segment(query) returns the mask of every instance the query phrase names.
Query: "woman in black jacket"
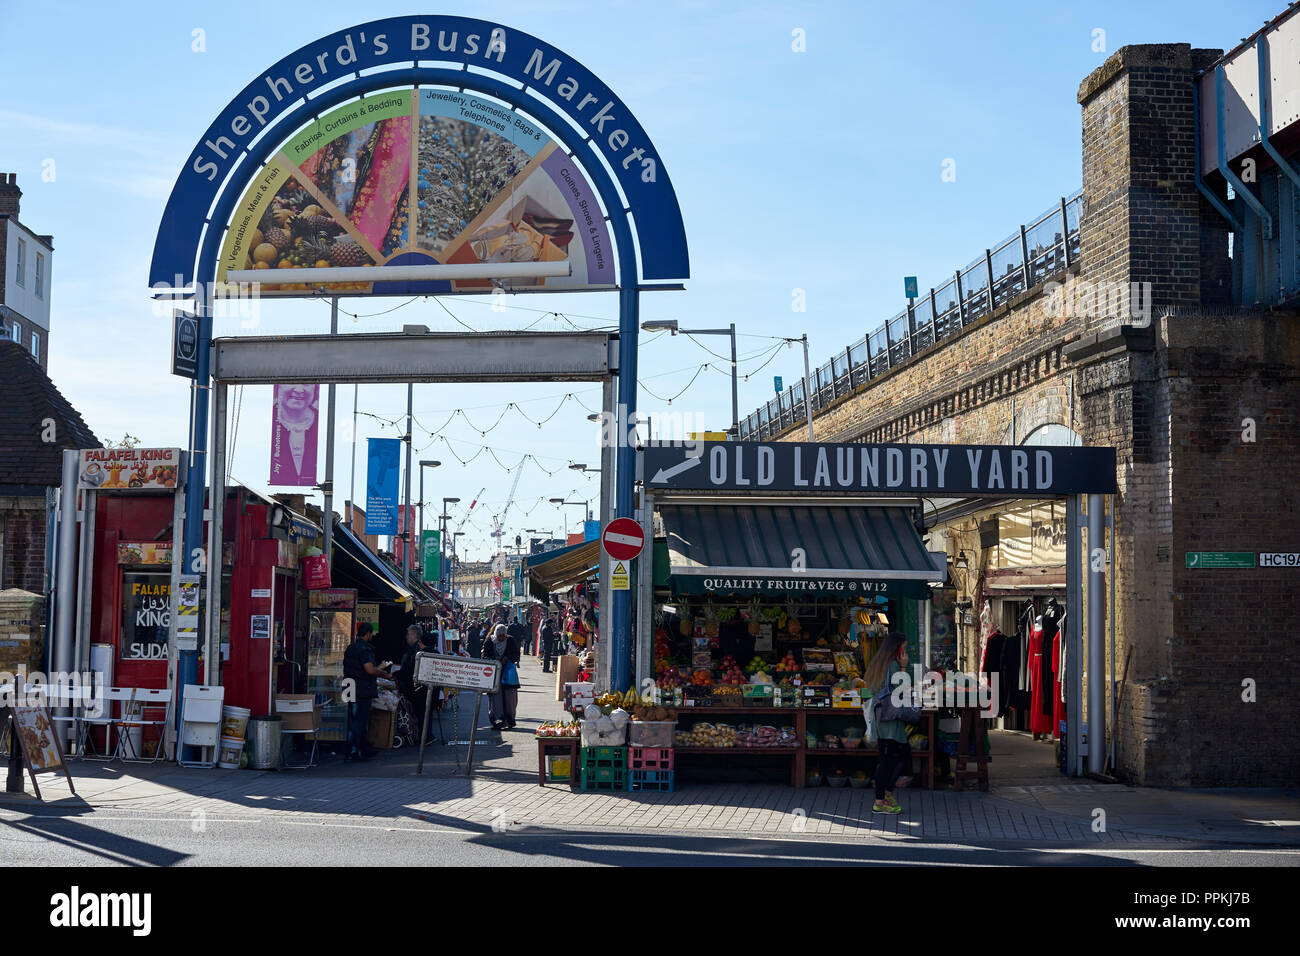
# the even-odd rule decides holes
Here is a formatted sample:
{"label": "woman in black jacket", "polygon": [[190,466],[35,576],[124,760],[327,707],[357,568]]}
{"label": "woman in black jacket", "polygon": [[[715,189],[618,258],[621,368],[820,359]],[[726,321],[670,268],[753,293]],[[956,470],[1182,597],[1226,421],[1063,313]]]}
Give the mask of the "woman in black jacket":
{"label": "woman in black jacket", "polygon": [[482,659],[501,661],[501,679],[498,693],[490,697],[489,717],[493,730],[512,729],[516,726],[516,713],[519,683],[518,666],[520,659],[520,647],[518,641],[509,635],[505,624],[496,624],[491,637],[483,642]]}

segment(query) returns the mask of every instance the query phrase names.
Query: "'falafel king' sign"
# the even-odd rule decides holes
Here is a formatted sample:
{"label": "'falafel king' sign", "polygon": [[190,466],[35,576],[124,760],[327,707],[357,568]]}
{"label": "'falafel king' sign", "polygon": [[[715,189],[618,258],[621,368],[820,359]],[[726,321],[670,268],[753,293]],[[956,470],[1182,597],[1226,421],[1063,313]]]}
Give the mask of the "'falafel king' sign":
{"label": "'falafel king' sign", "polygon": [[172,491],[176,489],[180,458],[180,448],[98,448],[79,450],[78,455],[78,490],[146,491],[159,490]]}

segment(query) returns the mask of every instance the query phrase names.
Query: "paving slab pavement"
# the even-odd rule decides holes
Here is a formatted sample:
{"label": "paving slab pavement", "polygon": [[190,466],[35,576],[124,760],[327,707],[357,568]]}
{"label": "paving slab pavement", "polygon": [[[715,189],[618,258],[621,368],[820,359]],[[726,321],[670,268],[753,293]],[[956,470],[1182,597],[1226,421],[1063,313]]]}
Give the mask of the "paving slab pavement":
{"label": "paving slab pavement", "polygon": [[[428,747],[423,775],[416,775],[416,752],[403,748],[358,765],[327,756],[319,767],[304,771],[192,770],[171,765],[72,763],[77,796],[71,796],[61,777],[43,774],[40,785],[48,800],[0,795],[0,815],[116,814],[203,817],[210,820],[290,817],[296,822],[356,820],[397,822],[499,832],[544,828],[599,831],[685,831],[719,833],[787,833],[840,838],[881,838],[1031,845],[1149,845],[1181,842],[1300,846],[1300,791],[1169,791],[1076,781],[1020,770],[1011,775],[1019,784],[997,786],[996,754],[1019,746],[1015,740],[995,743],[994,789],[989,793],[910,789],[897,792],[905,813],[895,816],[871,813],[871,790],[827,787],[801,790],[778,784],[715,784],[685,787],[673,793],[579,793],[562,786],[537,787],[534,729],[541,720],[561,717],[552,675],[543,674],[534,658],[523,658],[519,729],[497,733],[486,727],[486,706],[477,733],[474,778],[463,776],[464,751],[440,744]],[[455,739],[468,740],[473,708],[461,706]],[[1104,811],[1104,828],[1095,827],[1099,809]]]}

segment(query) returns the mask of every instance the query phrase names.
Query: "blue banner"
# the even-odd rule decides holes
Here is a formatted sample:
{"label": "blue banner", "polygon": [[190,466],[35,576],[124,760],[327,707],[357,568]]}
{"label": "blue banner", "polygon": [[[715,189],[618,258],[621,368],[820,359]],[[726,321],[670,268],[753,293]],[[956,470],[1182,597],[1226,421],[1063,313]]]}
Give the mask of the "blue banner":
{"label": "blue banner", "polygon": [[400,439],[369,438],[368,443],[368,456],[366,490],[366,534],[397,535],[399,530],[398,517],[398,507],[401,443]]}

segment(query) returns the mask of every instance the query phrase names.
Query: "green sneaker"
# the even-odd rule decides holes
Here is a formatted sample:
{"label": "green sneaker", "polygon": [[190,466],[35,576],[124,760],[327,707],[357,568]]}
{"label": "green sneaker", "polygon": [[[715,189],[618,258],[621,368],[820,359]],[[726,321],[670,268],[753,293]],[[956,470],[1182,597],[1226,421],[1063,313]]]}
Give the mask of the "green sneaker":
{"label": "green sneaker", "polygon": [[873,805],[873,812],[882,813],[898,814],[902,812],[902,808],[896,803],[892,803],[886,800],[876,800]]}
{"label": "green sneaker", "polygon": [[898,802],[895,796],[891,794],[886,797],[886,802],[892,806],[896,808],[901,812],[901,806]]}

